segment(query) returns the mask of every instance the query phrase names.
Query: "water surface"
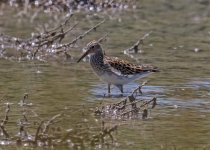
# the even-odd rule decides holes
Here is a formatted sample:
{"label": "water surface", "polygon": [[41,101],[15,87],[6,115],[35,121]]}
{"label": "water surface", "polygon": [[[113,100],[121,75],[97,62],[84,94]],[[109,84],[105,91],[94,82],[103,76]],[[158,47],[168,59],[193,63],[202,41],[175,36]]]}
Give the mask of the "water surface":
{"label": "water surface", "polygon": [[[138,60],[138,63],[150,63],[159,67],[161,71],[153,74],[149,77],[142,80],[136,81],[125,86],[125,96],[145,80],[149,81],[147,85],[142,89],[144,98],[149,99],[153,97],[157,97],[158,106],[151,112],[150,117],[146,120],[132,120],[120,123],[119,131],[115,136],[118,144],[112,146],[115,149],[210,149],[210,110],[210,71],[209,58],[210,54],[209,47],[210,34],[209,21],[209,2],[204,4],[204,1],[190,0],[184,1],[180,0],[172,2],[159,0],[155,1],[139,1],[137,10],[128,12],[120,12],[118,19],[111,20],[109,19],[94,33],[84,40],[81,45],[83,45],[90,40],[101,37],[102,34],[109,33],[108,41],[103,43],[103,47],[108,55],[117,56],[135,62],[133,59],[123,55],[123,50],[129,47],[145,33],[152,31],[151,35],[144,41],[143,52],[133,56]],[[50,117],[64,110],[69,115],[64,122],[65,127],[71,127],[73,123],[82,121],[78,114],[81,106],[86,105],[87,109],[95,107],[100,101],[107,100],[105,97],[107,90],[106,84],[100,81],[93,73],[89,64],[83,62],[78,64],[74,61],[60,63],[44,62],[13,61],[0,59],[0,95],[4,97],[1,101],[2,103],[7,102],[14,103],[13,112],[18,110],[15,106],[20,100],[25,92],[29,93],[29,101],[34,104],[35,112],[44,118]],[[0,23],[0,31],[16,36],[26,37],[33,31],[34,25],[22,26],[24,22],[16,24],[12,23],[16,19],[13,14],[6,11],[4,16],[1,16]],[[113,95],[110,99],[114,101],[119,100],[118,96],[119,92],[117,88],[113,87]],[[79,58],[80,51],[75,53],[74,57]],[[90,111],[88,117],[95,118]],[[110,122],[114,124],[119,121],[111,120]],[[15,18],[12,20],[7,19],[10,16]],[[2,113],[5,106],[1,106]],[[43,23],[43,20],[37,20]],[[84,27],[88,27],[87,23]]]}

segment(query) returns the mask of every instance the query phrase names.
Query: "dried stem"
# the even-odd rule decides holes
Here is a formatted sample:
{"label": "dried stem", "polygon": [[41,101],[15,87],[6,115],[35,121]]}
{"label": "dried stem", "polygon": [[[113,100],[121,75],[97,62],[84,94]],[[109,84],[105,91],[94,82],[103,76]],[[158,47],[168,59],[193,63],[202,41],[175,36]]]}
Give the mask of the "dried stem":
{"label": "dried stem", "polygon": [[[82,34],[78,36],[70,42],[56,48],[59,49],[65,47],[66,48],[71,46],[75,44],[76,42],[84,37],[91,32],[91,31],[96,30],[97,26],[98,27],[106,21],[104,20],[100,22],[88,30],[86,31]],[[59,51],[56,52],[58,53],[63,52],[63,50]]]}
{"label": "dried stem", "polygon": [[5,112],[5,116],[3,120],[1,121],[0,126],[1,129],[3,134],[6,138],[9,138],[9,134],[7,132],[5,128],[5,126],[7,123],[9,119],[9,116],[8,115],[10,111],[10,106],[7,102],[7,106]]}
{"label": "dried stem", "polygon": [[56,119],[62,115],[63,114],[58,114],[54,116],[48,121],[47,122],[44,127],[43,132],[43,134],[46,134],[48,131],[51,124],[53,124]]}
{"label": "dried stem", "polygon": [[138,93],[142,94],[141,88],[148,82],[143,82],[142,85],[138,86],[137,88],[133,90],[131,94],[124,99],[119,102],[112,103],[110,104],[102,105],[101,108],[96,107],[95,114],[98,115],[105,117],[120,119],[124,118],[126,116],[129,118],[139,117],[139,113],[143,115],[139,118],[143,118],[143,119],[147,118],[147,115],[148,105],[152,103],[152,110],[156,105],[156,98],[153,98],[153,99],[149,101],[141,100],[136,99],[140,97],[137,96]]}
{"label": "dried stem", "polygon": [[124,53],[131,51],[134,51],[134,53],[138,53],[139,49],[139,46],[140,44],[143,45],[143,40],[147,38],[152,32],[151,30],[150,32],[149,32],[145,34],[144,35],[144,36],[139,39],[136,43],[129,48],[125,50],[124,49]]}

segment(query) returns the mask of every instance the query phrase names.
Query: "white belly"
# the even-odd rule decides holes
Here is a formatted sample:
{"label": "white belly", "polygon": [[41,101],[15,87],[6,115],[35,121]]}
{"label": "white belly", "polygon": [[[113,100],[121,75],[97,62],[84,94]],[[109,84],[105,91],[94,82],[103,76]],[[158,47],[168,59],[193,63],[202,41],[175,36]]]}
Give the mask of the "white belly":
{"label": "white belly", "polygon": [[102,80],[108,83],[116,85],[123,85],[128,83],[139,78],[142,78],[149,75],[150,74],[152,73],[150,72],[144,72],[146,73],[142,73],[131,75],[126,75],[128,76],[122,75],[118,75],[114,73],[105,73],[99,76]]}

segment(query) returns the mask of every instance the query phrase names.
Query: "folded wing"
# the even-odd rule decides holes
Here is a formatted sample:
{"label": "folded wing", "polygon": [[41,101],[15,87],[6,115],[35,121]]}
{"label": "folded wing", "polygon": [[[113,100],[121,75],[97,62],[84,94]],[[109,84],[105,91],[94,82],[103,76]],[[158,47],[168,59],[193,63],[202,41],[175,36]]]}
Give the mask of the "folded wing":
{"label": "folded wing", "polygon": [[158,72],[158,68],[151,65],[150,64],[138,65],[131,63],[130,63],[127,61],[122,60],[116,57],[109,57],[105,56],[104,58],[104,62],[109,65],[112,70],[113,71],[117,73],[117,74],[128,75],[132,75],[140,73],[149,72]]}

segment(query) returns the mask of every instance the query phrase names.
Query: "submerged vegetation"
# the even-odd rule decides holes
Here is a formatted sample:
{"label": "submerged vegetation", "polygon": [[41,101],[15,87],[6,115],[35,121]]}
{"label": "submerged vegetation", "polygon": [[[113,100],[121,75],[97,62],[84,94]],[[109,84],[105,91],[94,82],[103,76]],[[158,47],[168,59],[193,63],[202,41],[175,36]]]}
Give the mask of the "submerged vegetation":
{"label": "submerged vegetation", "polygon": [[117,119],[124,119],[122,120],[131,119],[138,119],[143,118],[141,119],[146,119],[148,118],[149,110],[154,109],[157,104],[157,100],[155,97],[152,99],[148,101],[141,99],[142,92],[141,90],[142,86],[146,84],[146,82],[145,81],[142,85],[135,89],[134,90],[131,94],[124,99],[120,101],[114,103],[108,104],[101,104],[102,106],[96,108],[95,113],[95,114],[104,117],[102,118]]}
{"label": "submerged vegetation", "polygon": [[[41,16],[40,11],[45,11],[46,8],[50,11],[46,13],[50,16],[48,21],[42,25],[38,25],[32,33],[31,31],[31,35],[27,35],[27,37],[32,36],[29,38],[24,38],[11,36],[4,33],[0,33],[0,57],[5,59],[28,60],[33,60],[46,61],[59,58],[63,59],[63,55],[67,59],[71,59],[73,58],[70,52],[73,49],[80,47],[82,47],[78,45],[78,41],[81,40],[91,32],[95,32],[99,26],[105,22],[105,19],[101,18],[97,23],[84,32],[80,24],[83,24],[86,20],[79,21],[79,19],[75,21],[74,15],[81,6],[88,8],[94,6],[94,8],[102,7],[105,8],[104,13],[108,9],[115,9],[119,11],[124,11],[120,9],[125,7],[131,9],[133,7],[128,7],[128,5],[131,5],[135,2],[127,1],[124,2],[122,1],[117,2],[113,1],[67,1],[51,1],[47,0],[41,1],[37,0],[31,1],[27,0],[23,1],[12,1],[12,0],[6,3],[14,7],[19,7],[24,9],[17,13],[18,19],[25,20],[25,19],[29,20],[33,24],[36,17]],[[124,54],[129,55],[129,53],[133,51],[137,54],[139,44],[142,44],[143,38],[134,45],[130,49],[124,50]],[[101,42],[107,37],[107,33],[104,33],[103,37],[99,37],[99,41]],[[1,5],[3,11],[5,6],[6,5]],[[62,9],[62,11],[55,12],[54,10],[59,10]],[[92,11],[92,9],[87,9],[87,11]],[[32,11],[29,9],[35,7]],[[90,12],[87,16],[91,15]],[[93,16],[96,14],[91,14]],[[66,39],[71,39],[70,41]],[[114,14],[111,14],[112,17]],[[33,14],[29,13],[33,12]]]}
{"label": "submerged vegetation", "polygon": [[[89,123],[88,119],[85,119],[86,116],[82,113],[80,117],[85,121],[75,124],[71,124],[72,128],[66,129],[63,128],[62,123],[66,116],[68,115],[64,112],[60,113],[48,119],[41,119],[41,116],[36,113],[33,108],[35,104],[28,103],[28,94],[25,94],[22,100],[17,104],[5,103],[0,105],[5,106],[5,112],[4,116],[0,116],[2,120],[0,126],[0,144],[5,145],[16,144],[17,146],[32,147],[44,147],[55,148],[60,146],[77,149],[91,147],[99,147],[112,144],[115,142],[112,134],[117,130],[117,125],[113,125],[106,123],[103,120],[101,124],[96,122],[93,126]],[[15,124],[11,122],[16,122],[16,131],[10,131],[10,127],[6,127],[10,124],[13,125]],[[12,107],[19,107],[19,113],[12,114]],[[17,118],[17,120],[12,120],[13,118]],[[3,109],[0,110],[3,112]]]}
{"label": "submerged vegetation", "polygon": [[[5,108],[5,113],[1,116],[0,133],[0,145],[14,145],[28,147],[47,147],[49,148],[64,147],[76,149],[84,149],[89,147],[96,148],[100,148],[118,145],[117,139],[114,137],[113,133],[117,131],[120,126],[116,123],[114,124],[109,121],[114,120],[124,120],[122,121],[133,119],[147,119],[149,114],[152,112],[147,110],[152,109],[157,105],[156,98],[151,99],[153,100],[148,101],[141,99],[137,99],[137,95],[138,96],[142,94],[141,89],[144,84],[143,84],[137,88],[126,98],[115,103],[109,104],[111,103],[101,104],[100,108],[98,105],[94,110],[91,108],[85,108],[81,105],[79,109],[82,109],[82,113],[79,113],[79,117],[84,121],[68,125],[73,128],[64,128],[61,123],[67,118],[69,114],[67,109],[56,115],[48,119],[43,119],[40,115],[35,112],[34,108],[36,104],[30,103],[28,99],[29,95],[26,93],[21,100],[17,104],[6,102],[2,98],[1,106],[5,106],[1,108],[1,113]],[[95,121],[90,122],[86,115],[87,111],[95,115]],[[19,107],[18,113],[14,114],[12,112],[12,107]],[[15,131],[10,131],[12,128],[8,126],[14,125],[14,122],[16,122],[15,126]],[[78,109],[78,106],[72,106],[71,111]],[[150,106],[148,105],[153,104]]]}
{"label": "submerged vegetation", "polygon": [[104,21],[101,22],[92,27],[83,33],[79,35],[71,41],[67,43],[61,43],[62,41],[66,36],[70,32],[76,27],[77,23],[72,25],[73,26],[68,27],[69,21],[71,17],[69,17],[64,21],[65,22],[59,25],[59,26],[49,30],[47,29],[43,32],[35,34],[30,38],[28,39],[23,39],[14,37],[10,37],[2,34],[0,38],[2,44],[1,45],[1,57],[6,58],[8,58],[8,49],[15,49],[16,47],[16,53],[14,53],[12,58],[14,58],[22,60],[35,60],[46,61],[50,59],[50,57],[57,57],[60,55],[65,55],[67,59],[72,57],[68,53],[68,52],[71,48],[76,46],[76,41],[80,40],[90,32],[96,29],[99,25],[103,23]]}

